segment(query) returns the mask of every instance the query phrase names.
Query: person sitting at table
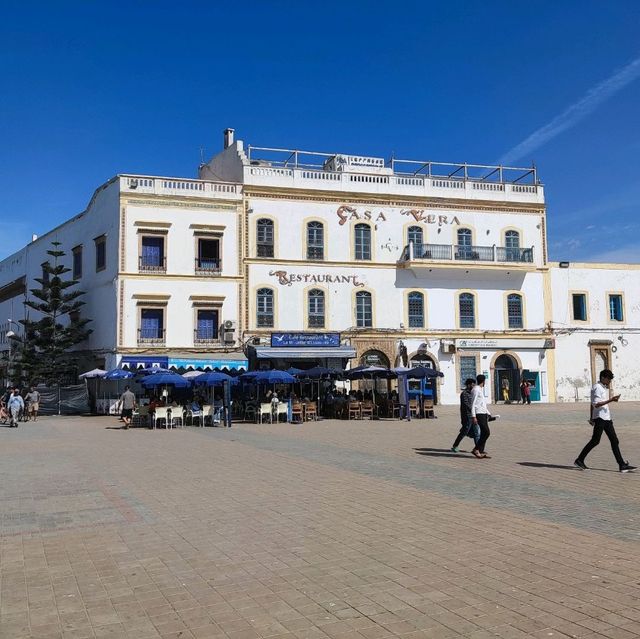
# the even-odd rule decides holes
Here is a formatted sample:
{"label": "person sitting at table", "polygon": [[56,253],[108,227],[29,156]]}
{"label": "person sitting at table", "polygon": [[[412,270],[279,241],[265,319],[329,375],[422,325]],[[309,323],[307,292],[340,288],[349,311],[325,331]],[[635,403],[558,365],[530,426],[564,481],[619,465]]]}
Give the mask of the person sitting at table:
{"label": "person sitting at table", "polygon": [[360,389],[356,391],[356,400],[360,402],[362,402],[364,398],[362,390],[361,391]]}

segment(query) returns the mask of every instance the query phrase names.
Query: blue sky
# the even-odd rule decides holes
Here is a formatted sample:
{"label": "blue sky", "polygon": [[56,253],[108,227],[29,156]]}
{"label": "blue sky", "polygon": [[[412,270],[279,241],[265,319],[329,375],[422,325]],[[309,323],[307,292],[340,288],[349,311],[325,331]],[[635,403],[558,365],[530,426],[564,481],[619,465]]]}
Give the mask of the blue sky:
{"label": "blue sky", "polygon": [[547,191],[550,258],[566,260],[640,262],[640,40],[640,2],[634,1],[460,2],[263,2],[142,2],[46,2],[4,4],[0,32],[0,66],[3,78],[0,98],[0,258],[16,250],[30,238],[84,209],[94,189],[117,172],[195,177],[202,147],[207,158],[220,149],[223,127],[235,127],[238,137],[252,144],[453,162],[493,163],[508,157],[521,166],[536,162]]}

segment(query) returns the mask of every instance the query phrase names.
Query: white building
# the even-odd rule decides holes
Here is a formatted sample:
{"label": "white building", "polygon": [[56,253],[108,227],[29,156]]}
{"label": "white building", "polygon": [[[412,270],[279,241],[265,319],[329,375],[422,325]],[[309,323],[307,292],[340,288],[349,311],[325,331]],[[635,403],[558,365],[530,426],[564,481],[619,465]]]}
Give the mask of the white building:
{"label": "white building", "polygon": [[[535,381],[533,400],[552,401],[558,400],[573,401],[581,378],[586,385],[601,362],[614,364],[624,349],[620,329],[630,344],[638,321],[633,283],[640,271],[636,270],[623,282],[611,270],[588,264],[566,269],[547,263],[544,191],[534,169],[392,161],[377,158],[245,147],[226,130],[224,150],[200,168],[198,180],[143,176],[117,176],[98,189],[86,210],[0,263],[0,318],[20,319],[26,289],[32,288],[52,240],[60,241],[86,295],[85,315],[94,331],[83,347],[92,357],[86,367],[158,363],[178,368],[237,367],[288,366],[307,367],[315,363],[337,366],[377,363],[394,365],[404,347],[411,362],[429,365],[445,373],[436,390],[439,402],[456,403],[462,379],[484,371],[491,400],[506,376],[514,399],[521,376]],[[617,288],[623,289],[624,319],[611,325],[596,315]],[[588,291],[587,320],[568,320],[570,293]],[[0,323],[0,349],[7,346],[3,336],[11,326]],[[597,345],[610,341],[606,360]],[[589,268],[603,277],[590,277]]]}

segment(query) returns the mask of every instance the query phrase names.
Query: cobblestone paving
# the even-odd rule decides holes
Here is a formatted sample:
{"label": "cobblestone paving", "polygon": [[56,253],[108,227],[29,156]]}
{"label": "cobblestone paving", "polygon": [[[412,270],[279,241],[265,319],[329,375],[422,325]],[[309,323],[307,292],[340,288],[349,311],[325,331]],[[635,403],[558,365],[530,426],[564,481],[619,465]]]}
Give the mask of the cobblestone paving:
{"label": "cobblestone paving", "polygon": [[[619,475],[606,438],[587,460],[593,469],[582,473],[571,464],[590,433],[584,405],[553,406],[499,406],[502,419],[493,423],[489,461],[448,451],[458,427],[455,407],[439,407],[437,420],[344,422],[326,421],[299,426],[238,424],[231,429],[115,430],[112,418],[48,418],[13,429],[0,428],[0,638],[136,638],[323,639],[543,637],[640,638],[640,474]],[[639,404],[620,404],[614,410],[623,453],[632,463],[640,461]]]}

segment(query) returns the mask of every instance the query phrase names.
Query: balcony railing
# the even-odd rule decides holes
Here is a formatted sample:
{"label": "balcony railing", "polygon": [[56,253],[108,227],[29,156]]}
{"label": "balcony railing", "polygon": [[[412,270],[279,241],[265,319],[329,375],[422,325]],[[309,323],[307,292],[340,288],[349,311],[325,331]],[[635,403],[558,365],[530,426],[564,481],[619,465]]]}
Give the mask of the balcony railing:
{"label": "balcony railing", "polygon": [[165,345],[165,329],[157,328],[142,328],[138,330],[138,344],[153,345]]}
{"label": "balcony railing", "polygon": [[201,275],[216,276],[221,274],[221,264],[220,260],[215,259],[211,258],[195,258],[195,274]]}
{"label": "balcony railing", "polygon": [[166,257],[156,258],[152,258],[143,256],[139,256],[139,272],[158,273],[166,273]]}
{"label": "balcony railing", "polygon": [[219,342],[219,336],[218,331],[214,329],[210,329],[196,328],[194,331],[194,345],[213,344]]}
{"label": "balcony railing", "polygon": [[488,246],[460,245],[428,244],[420,244],[412,242],[404,248],[400,258],[401,262],[416,260],[489,262],[533,263],[534,259],[533,248],[519,248]]}

